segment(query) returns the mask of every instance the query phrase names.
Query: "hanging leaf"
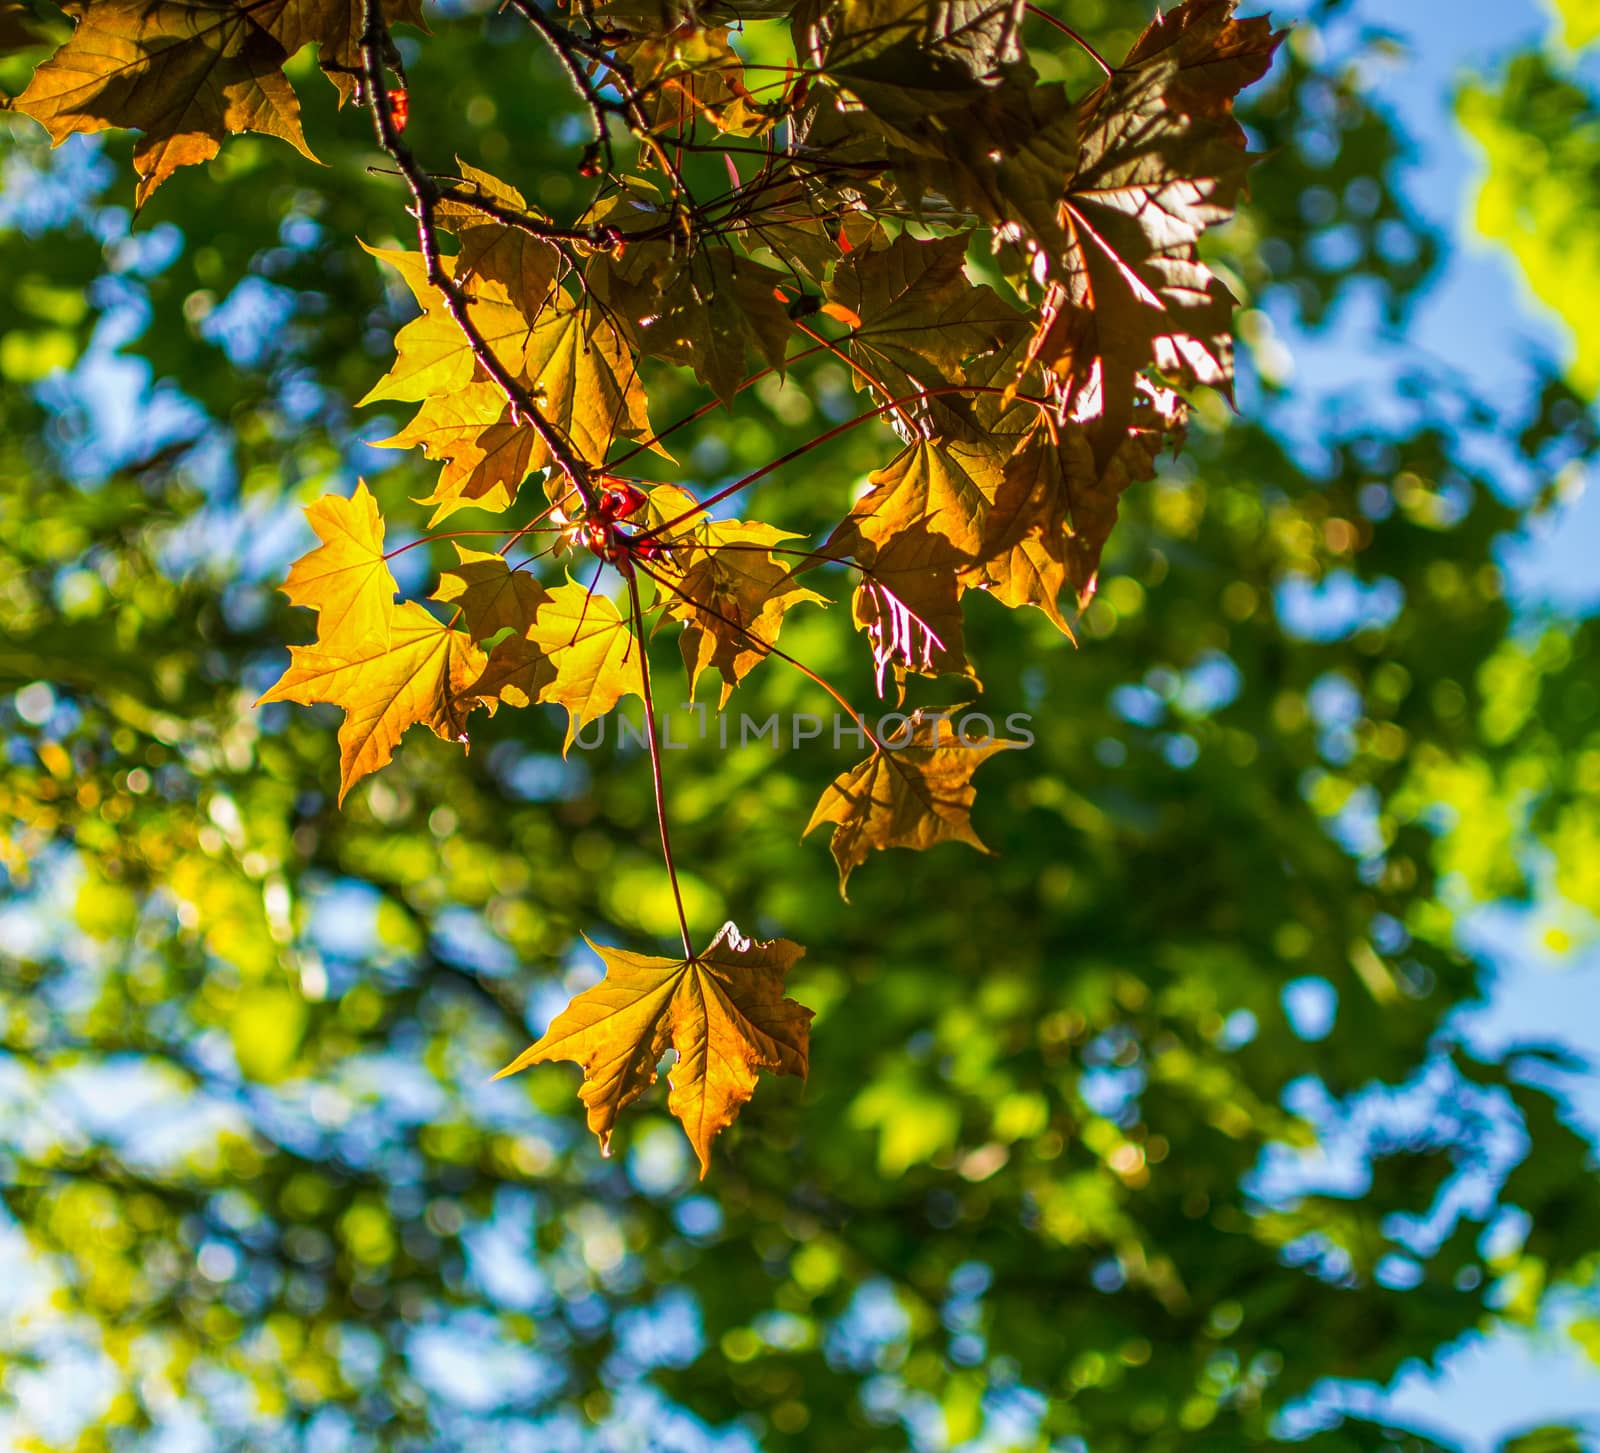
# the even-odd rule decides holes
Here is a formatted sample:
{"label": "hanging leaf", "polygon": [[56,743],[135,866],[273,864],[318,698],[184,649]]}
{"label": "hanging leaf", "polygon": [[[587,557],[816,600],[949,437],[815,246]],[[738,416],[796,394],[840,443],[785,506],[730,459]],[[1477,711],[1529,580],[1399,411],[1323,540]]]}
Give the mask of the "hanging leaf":
{"label": "hanging leaf", "polygon": [[[446,198],[437,206],[439,224],[457,235],[461,244],[454,265],[456,278],[464,285],[476,288],[482,282],[498,283],[508,298],[527,302],[546,298],[551,293],[561,258],[553,245],[524,227],[497,220],[467,202]],[[488,172],[458,160],[462,192],[537,224],[547,220],[529,205],[518,190]]]}
{"label": "hanging leaf", "polygon": [[547,451],[531,424],[512,421],[510,402],[497,384],[480,381],[427,400],[408,425],[393,436],[377,442],[379,447],[398,448],[420,447],[428,458],[445,462],[432,492],[422,501],[435,507],[429,524],[436,524],[460,509],[474,506],[498,513],[508,508],[516,499],[519,487]]}
{"label": "hanging leaf", "polygon": [[674,559],[681,574],[670,581],[669,614],[685,622],[680,643],[692,697],[702,672],[715,668],[722,677],[721,705],[725,705],[734,687],[775,645],[786,612],[802,603],[828,604],[827,598],[797,583],[792,568],[772,553],[771,547],[798,537],[765,524],[710,520],[673,540]]}
{"label": "hanging leaf", "polygon": [[223,0],[70,0],[63,6],[77,23],[67,42],[39,68],[13,105],[45,126],[56,145],[75,133],[92,133],[116,126],[143,132],[134,149],[134,165],[140,179],[135,199],[140,207],[177,168],[211,160],[226,134],[251,131],[280,137],[314,160],[302,133],[297,98],[282,72],[288,50],[246,7]]}
{"label": "hanging leaf", "polygon": [[280,679],[256,704],[287,700],[305,705],[323,702],[340,706],[347,714],[338,734],[341,751],[340,803],[357,781],[387,764],[406,729],[424,723],[443,740],[463,739],[466,719],[476,703],[468,694],[469,684],[483,671],[484,657],[468,636],[445,626],[419,604],[410,602],[395,607],[385,632],[356,639],[347,635],[290,649],[291,663]]}
{"label": "hanging leaf", "polygon": [[970,747],[959,741],[950,725],[916,712],[900,736],[884,742],[867,759],[838,776],[823,793],[803,835],[824,824],[834,824],[831,849],[839,869],[841,897],[847,897],[848,878],[873,850],[901,847],[923,850],[946,841],[964,842],[985,853],[990,852],[971,827],[970,814],[976,795],[970,779],[979,766],[993,754],[1020,744],[998,737]]}
{"label": "hanging leaf", "polygon": [[324,643],[342,639],[382,638],[389,629],[398,587],[384,556],[384,525],[376,502],[364,482],[359,482],[353,497],[325,496],[305,508],[307,520],[324,543],[293,564],[282,589],[293,604],[319,611],[319,637]]}
{"label": "hanging leaf", "polygon": [[1100,418],[1095,447],[1102,460],[1115,449],[1132,416],[1135,377],[1150,365],[1181,386],[1208,385],[1232,396],[1232,294],[1199,258],[1198,243],[1205,230],[1232,217],[1251,160],[1230,109],[1234,92],[1263,71],[1279,38],[1262,32],[1259,23],[1231,23],[1232,5],[1192,0],[1145,33],[1124,67],[1084,104],[1080,160],[1059,210],[1064,250],[1049,259],[1050,282],[1031,355],[1054,374],[1065,408],[1080,419]]}
{"label": "hanging leaf", "polygon": [[[525,634],[553,674],[538,690],[535,700],[563,705],[570,715],[564,751],[584,722],[608,714],[625,694],[642,696],[641,644],[636,641],[628,623],[609,599],[572,580],[549,591]],[[530,665],[535,659],[520,647],[513,648],[521,665]]]}
{"label": "hanging leaf", "polygon": [[964,274],[968,233],[923,242],[903,233],[888,246],[854,251],[836,270],[825,291],[828,298],[861,320],[846,342],[847,353],[862,366],[855,385],[864,390],[872,380],[883,402],[928,393],[927,399],[903,406],[900,413],[910,421],[927,416],[939,431],[963,437],[973,429],[971,405],[948,387],[969,381],[963,366],[968,360],[998,350],[1021,329],[1021,315],[985,285],[975,284]]}
{"label": "hanging leaf", "polygon": [[[444,295],[429,282],[422,254],[363,246],[372,255],[396,269],[424,312],[403,327],[396,338],[397,361],[359,403],[363,405],[380,400],[419,401],[450,394],[470,384],[480,370],[471,341],[449,313]],[[467,295],[466,315],[499,363],[515,376],[527,376],[534,356],[535,319],[543,317],[548,295],[513,297],[504,284],[494,279],[480,279],[475,286],[458,281]],[[440,258],[446,276],[454,276],[457,259]]]}
{"label": "hanging leaf", "polygon": [[550,601],[550,591],[525,569],[511,569],[504,555],[478,551],[456,544],[459,563],[442,571],[433,599],[458,606],[470,637],[478,642],[488,640],[507,630],[522,636],[532,627],[538,610]]}
{"label": "hanging leaf", "polygon": [[812,1011],[783,996],[784,978],[805,950],[784,938],[765,943],[749,940],[728,922],[705,951],[688,959],[659,958],[592,944],[608,970],[603,982],[577,996],[534,1044],[499,1073],[501,1078],[543,1061],[570,1060],[583,1067],[581,1092],[589,1126],[607,1155],[619,1112],[656,1082],[657,1066],[670,1048],[677,1058],[669,1073],[668,1109],[682,1124],[694,1148],[703,1178],[709,1168],[712,1139],[732,1122],[753,1094],[759,1071],[806,1077]]}

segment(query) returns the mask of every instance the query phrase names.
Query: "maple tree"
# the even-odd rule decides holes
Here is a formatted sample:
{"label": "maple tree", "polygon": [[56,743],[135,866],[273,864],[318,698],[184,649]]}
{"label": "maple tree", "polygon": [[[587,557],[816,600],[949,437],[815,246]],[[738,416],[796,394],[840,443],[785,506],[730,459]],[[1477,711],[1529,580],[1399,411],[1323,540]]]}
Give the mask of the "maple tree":
{"label": "maple tree", "polygon": [[[740,741],[740,720],[829,711],[828,697],[781,658],[758,656],[718,717],[723,674],[709,665],[686,715],[677,619],[649,623],[671,832],[696,951],[731,917],[754,939],[807,942],[781,993],[813,1009],[807,1083],[765,1070],[705,1177],[660,1083],[621,1110],[610,1160],[598,1156],[571,1061],[491,1080],[608,969],[583,939],[681,963],[636,696],[562,752],[566,710],[474,710],[468,751],[422,727],[337,807],[339,708],[255,707],[317,619],[276,592],[294,558],[324,543],[301,507],[369,482],[402,595],[494,650],[496,612],[529,611],[566,576],[495,548],[546,501],[535,477],[504,517],[470,508],[427,526],[443,461],[365,443],[400,431],[417,405],[358,401],[394,360],[393,335],[421,309],[397,272],[355,245],[414,251],[393,167],[303,51],[288,68],[318,167],[273,136],[243,137],[159,187],[136,216],[132,133],[50,139],[24,114],[0,114],[0,475],[0,1022],[5,1390],[0,1445],[125,1451],[183,1439],[246,1448],[760,1447],[764,1453],[1089,1445],[1099,1453],[1297,1446],[1320,1453],[1568,1443],[1523,1377],[1486,1419],[1411,1394],[1524,1338],[1577,1374],[1594,1351],[1600,1183],[1577,1070],[1600,825],[1593,719],[1597,627],[1504,571],[1512,538],[1539,523],[1508,477],[1565,489],[1595,459],[1594,413],[1544,350],[1432,355],[1470,245],[1435,230],[1407,159],[1450,139],[1414,109],[1388,33],[1359,37],[1348,6],[1312,6],[1238,113],[1270,160],[1203,255],[1241,300],[1241,415],[1201,393],[1181,453],[1124,495],[1091,605],[1058,596],[1078,649],[1048,619],[967,584],[962,639],[991,717],[1030,711],[1033,745],[985,761],[970,822],[986,846],[868,854],[840,899],[828,825],[800,836],[828,782],[872,752],[845,721],[791,751]],[[583,103],[517,12],[473,0],[425,7],[430,33],[398,28],[418,155],[487,166],[562,221],[585,206]],[[712,491],[875,403],[836,355],[819,353],[746,389],[614,473]],[[1540,104],[1576,62],[1555,49],[1484,82],[1492,177],[1538,188],[1514,219],[1580,216],[1587,186],[1574,106]],[[797,533],[763,548],[817,552],[907,443],[870,421],[823,442],[712,512]],[[778,644],[875,716],[875,662],[852,621],[855,574],[825,561],[794,579],[838,603],[790,612]],[[0,5],[1,88],[18,95],[70,24],[45,0]],[[1129,53],[1152,7],[1073,0],[1053,6],[1113,61]],[[1031,64],[1084,95],[1100,80],[1077,44],[1037,16],[1024,21]],[[713,398],[688,366],[645,369],[657,428]],[[1319,366],[1373,324],[1372,300],[1397,321],[1347,388]],[[910,674],[902,713],[974,700],[972,677]],[[755,88],[768,61],[770,26],[731,32]],[[1481,960],[1485,904],[1529,937]],[[1494,283],[1470,270],[1472,326],[1490,328]],[[601,494],[622,529],[646,527],[622,483]],[[1402,16],[1425,62],[1459,41]],[[566,563],[581,588],[599,567],[584,528]],[[968,272],[1014,306],[979,238]],[[820,309],[798,321],[840,342],[850,321]],[[1069,481],[1088,441],[1063,433]],[[685,154],[691,184],[726,175]]]}
{"label": "maple tree", "polygon": [[[648,1087],[667,1048],[677,1052],[669,1100],[706,1171],[712,1139],[752,1094],[757,1070],[804,1075],[809,1013],[780,995],[796,944],[752,944],[730,924],[704,952],[692,948],[665,811],[649,639],[675,623],[690,693],[708,670],[720,680],[719,705],[766,660],[796,668],[854,719],[864,719],[843,691],[778,644],[787,614],[844,582],[882,693],[903,702],[914,677],[979,679],[963,640],[966,596],[1036,608],[1070,636],[1066,612],[1090,601],[1123,490],[1153,476],[1157,454],[1182,440],[1189,389],[1231,390],[1232,293],[1199,255],[1202,234],[1232,215],[1252,159],[1232,99],[1267,71],[1280,38],[1265,18],[1238,19],[1233,0],[1188,0],[1152,21],[1119,65],[1024,0],[813,0],[713,7],[578,3],[575,23],[526,0],[507,5],[560,61],[594,123],[577,163],[594,194],[568,221],[556,221],[511,183],[468,161],[427,157],[429,97],[411,94],[395,27],[426,28],[418,0],[114,0],[65,6],[76,26],[13,104],[52,135],[133,127],[140,205],[181,168],[210,160],[229,133],[260,132],[307,150],[287,66],[309,44],[342,103],[358,103],[409,199],[416,249],[367,248],[404,283],[420,312],[396,334],[394,364],[363,399],[419,405],[388,446],[419,449],[443,467],[425,503],[445,537],[468,508],[501,516],[497,551],[459,545],[428,600],[401,600],[377,505],[365,487],[309,508],[321,544],[291,570],[285,592],[317,615],[317,632],[262,700],[341,706],[340,796],[387,763],[412,725],[468,745],[473,714],[546,703],[567,709],[568,737],[630,695],[644,702],[661,848],[683,937],[679,960],[597,949],[608,969],[508,1071],[551,1057],[577,1059],[591,1126],[605,1146],[619,1109]],[[841,890],[873,850],[981,842],[971,824],[974,771],[1007,740],[970,744],[921,711],[826,788],[805,830],[829,825]],[[705,489],[687,485],[665,442],[771,374],[794,382],[820,363],[842,363],[870,406],[742,477]],[[718,508],[840,433],[869,425],[900,442],[818,549],[779,524],[723,517]],[[1041,79],[1027,58],[1027,23],[1064,29],[1104,75],[1084,96]],[[712,397],[664,428],[649,419],[652,380],[686,370]],[[673,476],[666,482],[621,473],[647,455]]]}

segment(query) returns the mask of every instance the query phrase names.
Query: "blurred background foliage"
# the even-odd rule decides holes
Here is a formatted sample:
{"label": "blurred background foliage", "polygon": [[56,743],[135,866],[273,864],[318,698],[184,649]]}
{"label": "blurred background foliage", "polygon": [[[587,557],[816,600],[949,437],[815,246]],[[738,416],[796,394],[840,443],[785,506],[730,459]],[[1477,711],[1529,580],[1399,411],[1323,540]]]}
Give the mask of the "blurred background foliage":
{"label": "blurred background foliage", "polygon": [[[298,506],[365,475],[393,518],[422,528],[423,461],[366,447],[391,422],[350,408],[385,366],[404,307],[353,238],[387,243],[406,223],[359,113],[307,106],[318,170],[273,141],[240,137],[133,218],[126,138],[47,151],[33,124],[5,117],[0,233],[0,1144],[0,1435],[18,1449],[713,1449],[1228,1450],[1300,1440],[1320,1452],[1450,1446],[1449,1434],[1340,1410],[1328,1381],[1380,1385],[1475,1329],[1550,1325],[1600,1359],[1600,1179],[1567,1093],[1584,1068],[1559,1044],[1484,1045],[1461,1027],[1487,990],[1465,930],[1487,904],[1521,906],[1557,957],[1592,947],[1600,908],[1600,742],[1594,621],[1507,600],[1504,545],[1587,464],[1600,362],[1600,109],[1574,49],[1595,35],[1592,7],[1565,0],[1566,30],[1460,91],[1460,120],[1488,158],[1477,218],[1573,331],[1573,355],[1526,398],[1487,396],[1397,342],[1449,244],[1406,202],[1403,135],[1369,82],[1382,34],[1334,48],[1321,29],[1343,6],[1311,5],[1245,113],[1269,159],[1215,255],[1237,284],[1254,365],[1240,418],[1207,399],[1188,451],[1130,498],[1075,651],[1047,626],[974,603],[968,633],[993,715],[1030,711],[1037,744],[986,767],[975,822],[997,859],[949,848],[869,863],[841,905],[826,849],[795,834],[843,753],[693,747],[670,758],[669,799],[697,937],[727,918],[810,946],[791,988],[818,1011],[810,1085],[764,1083],[702,1183],[660,1100],[646,1100],[604,1161],[583,1128],[569,1065],[487,1082],[597,970],[579,932],[654,950],[673,925],[654,846],[648,770],[631,746],[561,755],[558,713],[500,713],[463,754],[422,735],[337,812],[332,716],[251,704],[307,629],[273,588],[307,541]],[[555,214],[580,205],[578,117],[552,64],[486,4],[452,4],[409,53],[420,140],[499,170]],[[1342,406],[1299,428],[1283,322],[1312,338],[1357,290],[1379,299],[1401,367],[1380,408]],[[824,375],[808,394],[769,388],[679,452],[685,482],[713,487],[856,411],[847,377]],[[761,486],[763,517],[823,527],[884,448],[858,431]],[[785,644],[820,667],[863,682],[860,644],[839,611],[793,621]],[[1118,53],[1147,17],[1128,0],[1052,0],[1051,10]],[[737,694],[751,716],[827,707],[805,680],[767,667]],[[49,7],[4,6],[6,91],[25,85]],[[1585,1446],[1560,1417],[1501,1445],[1527,1453]],[[1042,69],[1082,64],[1059,34],[1035,22]],[[448,556],[403,555],[412,589]]]}

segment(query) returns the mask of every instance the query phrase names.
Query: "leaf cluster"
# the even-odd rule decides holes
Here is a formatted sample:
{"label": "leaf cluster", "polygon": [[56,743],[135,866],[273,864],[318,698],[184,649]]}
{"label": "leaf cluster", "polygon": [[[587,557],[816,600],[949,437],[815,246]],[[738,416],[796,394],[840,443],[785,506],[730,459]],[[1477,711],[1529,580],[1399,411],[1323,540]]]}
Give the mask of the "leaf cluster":
{"label": "leaf cluster", "polygon": [[[321,545],[294,567],[285,589],[319,624],[263,699],[342,707],[340,794],[388,762],[412,725],[468,745],[473,714],[547,703],[567,709],[568,737],[631,695],[645,703],[662,849],[682,932],[685,985],[712,971],[692,947],[665,815],[648,642],[663,627],[676,628],[690,692],[708,671],[720,680],[720,704],[762,662],[782,660],[857,717],[844,693],[778,644],[787,613],[844,581],[880,695],[920,677],[979,681],[965,638],[969,596],[1040,610],[1063,634],[1093,594],[1121,498],[1185,432],[1186,393],[1205,386],[1231,397],[1233,294],[1200,256],[1202,234],[1233,215],[1251,161],[1233,99],[1267,71],[1279,39],[1265,19],[1238,19],[1233,0],[1189,0],[1151,22],[1116,67],[1083,42],[1104,77],[1081,96],[1040,78],[1027,54],[1022,0],[818,0],[730,8],[724,24],[677,3],[592,5],[570,26],[529,0],[508,7],[565,70],[595,127],[578,165],[595,193],[574,217],[555,221],[511,182],[471,162],[425,163],[429,94],[411,90],[392,26],[423,24],[415,0],[132,0],[68,7],[76,27],[14,103],[61,139],[76,132],[135,127],[140,203],[182,166],[210,160],[228,133],[260,131],[306,149],[285,65],[309,44],[343,100],[357,100],[411,200],[415,248],[367,247],[399,279],[417,312],[394,336],[395,362],[362,401],[419,406],[387,446],[418,449],[441,468],[425,504],[448,535],[466,509],[499,518],[499,551],[463,546],[427,602],[400,599],[379,511],[367,488],[310,507]],[[827,787],[809,825],[831,827],[841,886],[873,850],[980,841],[970,822],[973,773],[1005,740],[970,748],[920,712]],[[666,438],[771,374],[797,386],[818,366],[844,367],[867,409],[748,476],[709,488],[624,474],[641,455],[670,470]],[[717,507],[842,431],[873,423],[898,436],[898,447],[814,550],[776,522],[727,519]],[[612,1014],[591,1031],[638,1061],[616,1086],[587,1040],[570,1039],[609,1115],[639,1091],[652,1048],[688,1052],[681,1033]],[[649,400],[686,373],[711,397],[672,426],[652,429]],[[728,1063],[804,1069],[804,1022],[791,1063],[742,1020]],[[689,1128],[704,1166],[710,1135],[735,1113],[743,1093],[722,1092]],[[539,562],[577,558],[579,574],[550,575]],[[730,993],[759,992],[736,962]]]}

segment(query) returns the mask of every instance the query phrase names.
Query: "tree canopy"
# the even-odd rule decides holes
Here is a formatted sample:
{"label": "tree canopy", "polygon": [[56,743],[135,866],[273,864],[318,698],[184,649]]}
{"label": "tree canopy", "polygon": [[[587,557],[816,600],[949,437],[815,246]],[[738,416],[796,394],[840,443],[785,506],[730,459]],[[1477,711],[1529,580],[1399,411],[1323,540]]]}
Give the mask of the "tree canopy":
{"label": "tree canopy", "polygon": [[[1269,362],[1273,308],[1315,330],[1364,290],[1400,325],[1425,294],[1439,246],[1401,191],[1402,138],[1344,59],[1206,0],[1151,25],[1143,7],[848,4],[342,5],[111,3],[0,8],[6,144],[0,218],[0,603],[4,1195],[18,1276],[0,1346],[18,1446],[290,1448],[1232,1449],[1285,1442],[1324,1378],[1379,1382],[1491,1319],[1528,1322],[1593,1285],[1600,1188],[1549,1045],[1489,1055],[1453,1026],[1481,988],[1460,927],[1476,906],[1550,895],[1600,914],[1600,764],[1591,621],[1548,620],[1507,602],[1500,549],[1595,444],[1587,348],[1520,411],[1418,358],[1395,398],[1296,435]],[[1503,199],[1577,207],[1582,192],[1519,183],[1511,129],[1542,127],[1557,161],[1585,176],[1586,91],[1528,82],[1544,55],[1462,95],[1463,121],[1491,150],[1484,228],[1529,253],[1556,234]],[[1331,1417],[1299,1427],[1315,1450],[1440,1447],[1429,1433]],[[1229,409],[1235,325],[1260,356],[1241,412]],[[1020,718],[972,748],[931,712]],[[856,707],[907,715],[898,751],[856,724]],[[1515,498],[1485,460],[1507,457],[1551,489]],[[1296,590],[1328,606],[1307,626],[1288,604]]]}

